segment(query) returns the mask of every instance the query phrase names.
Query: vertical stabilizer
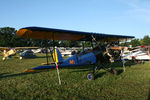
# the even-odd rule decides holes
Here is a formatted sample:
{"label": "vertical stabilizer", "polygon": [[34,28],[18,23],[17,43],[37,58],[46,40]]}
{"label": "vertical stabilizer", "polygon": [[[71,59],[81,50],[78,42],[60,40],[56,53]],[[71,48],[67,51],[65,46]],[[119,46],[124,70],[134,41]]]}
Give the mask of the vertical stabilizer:
{"label": "vertical stabilizer", "polygon": [[60,49],[54,49],[53,56],[54,61],[58,63],[62,63],[63,62],[63,58],[59,50]]}

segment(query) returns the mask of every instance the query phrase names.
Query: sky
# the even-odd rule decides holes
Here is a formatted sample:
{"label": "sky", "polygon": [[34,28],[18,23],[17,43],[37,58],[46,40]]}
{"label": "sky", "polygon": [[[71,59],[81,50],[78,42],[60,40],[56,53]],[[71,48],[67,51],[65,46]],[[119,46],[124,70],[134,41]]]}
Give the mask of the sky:
{"label": "sky", "polygon": [[17,30],[24,27],[35,26],[50,28],[64,29],[71,30],[80,31],[91,32],[120,35],[124,35],[135,36],[135,37],[140,39],[144,37],[145,35],[149,35],[150,37],[150,0],[0,0],[0,27],[12,27],[16,29]]}

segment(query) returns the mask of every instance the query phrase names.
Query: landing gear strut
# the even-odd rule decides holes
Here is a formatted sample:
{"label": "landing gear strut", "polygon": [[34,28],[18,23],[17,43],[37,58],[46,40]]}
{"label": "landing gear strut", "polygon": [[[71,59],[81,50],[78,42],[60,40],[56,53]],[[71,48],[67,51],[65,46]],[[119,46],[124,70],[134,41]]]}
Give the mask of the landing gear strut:
{"label": "landing gear strut", "polygon": [[94,66],[93,72],[89,72],[87,75],[87,79],[90,80],[94,80],[95,78],[95,71],[97,70],[98,66],[96,66],[98,65]]}
{"label": "landing gear strut", "polygon": [[[114,69],[112,68],[111,69],[107,69],[107,67],[109,68],[110,67],[110,65],[109,66],[108,65],[101,65],[101,66],[98,66],[98,65],[94,66],[93,72],[89,72],[89,73],[87,73],[87,78],[88,80],[94,80],[95,79],[95,75],[98,72],[98,70],[100,70],[100,69],[104,69],[105,71],[110,72],[111,74],[113,74],[113,75],[117,75],[118,73],[117,70]],[[107,66],[107,67],[106,66]]]}

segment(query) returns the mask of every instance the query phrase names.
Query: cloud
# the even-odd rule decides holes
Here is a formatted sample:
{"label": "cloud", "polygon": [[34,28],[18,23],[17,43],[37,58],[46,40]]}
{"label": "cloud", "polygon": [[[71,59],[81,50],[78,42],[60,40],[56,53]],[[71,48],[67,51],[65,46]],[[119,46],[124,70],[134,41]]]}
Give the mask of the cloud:
{"label": "cloud", "polygon": [[149,9],[139,8],[137,9],[133,9],[128,11],[127,13],[130,15],[135,17],[139,19],[150,23],[150,10]]}
{"label": "cloud", "polygon": [[127,13],[128,14],[134,18],[138,19],[142,21],[144,21],[150,23],[150,5],[149,7],[150,3],[150,0],[118,0],[125,4],[129,7],[129,10],[126,11]]}

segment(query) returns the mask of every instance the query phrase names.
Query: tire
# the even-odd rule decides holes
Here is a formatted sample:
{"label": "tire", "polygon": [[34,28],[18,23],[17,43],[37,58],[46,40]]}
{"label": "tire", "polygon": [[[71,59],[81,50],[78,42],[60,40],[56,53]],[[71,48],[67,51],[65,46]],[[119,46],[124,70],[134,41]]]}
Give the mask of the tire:
{"label": "tire", "polygon": [[94,80],[94,74],[91,72],[90,71],[87,75],[87,79],[90,80]]}

